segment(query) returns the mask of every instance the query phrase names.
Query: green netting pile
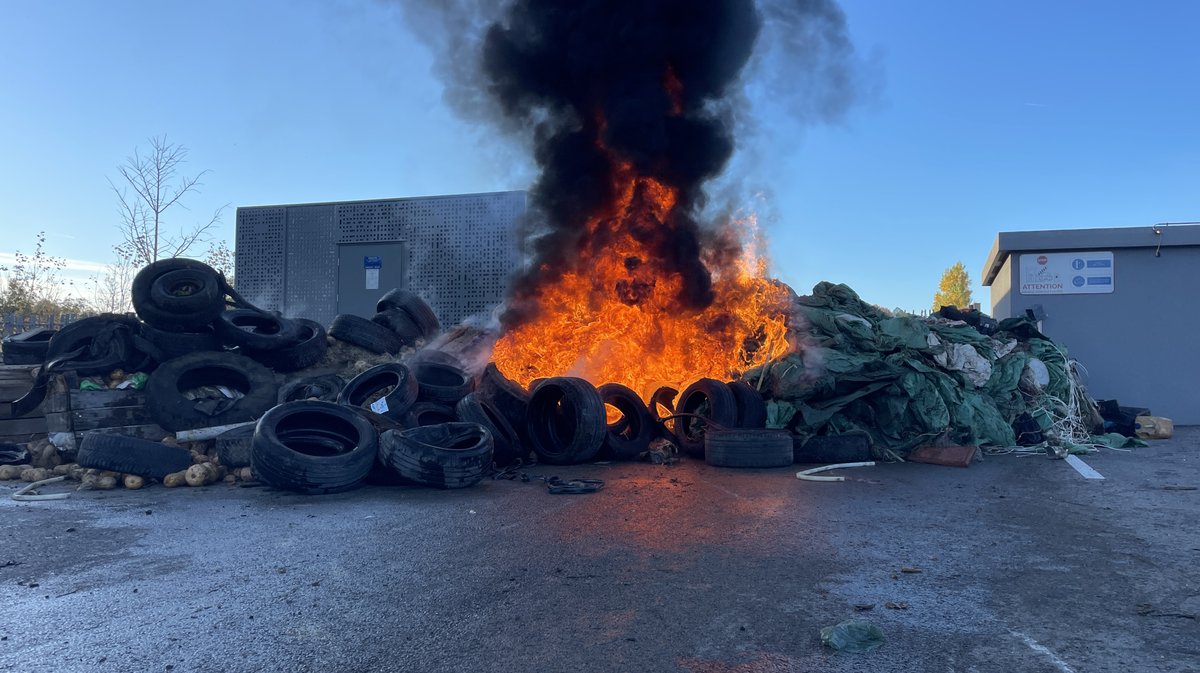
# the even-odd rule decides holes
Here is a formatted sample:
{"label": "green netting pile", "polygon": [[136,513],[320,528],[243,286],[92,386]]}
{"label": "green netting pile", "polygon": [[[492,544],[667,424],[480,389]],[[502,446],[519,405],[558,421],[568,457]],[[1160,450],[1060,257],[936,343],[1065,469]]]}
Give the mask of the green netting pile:
{"label": "green netting pile", "polygon": [[794,334],[799,345],[795,352],[745,373],[744,378],[761,390],[768,401],[769,426],[789,428],[800,435],[841,434],[855,429],[868,432],[878,458],[898,458],[917,446],[939,438],[984,447],[1014,447],[1018,442],[1012,425],[1026,413],[1041,428],[1048,442],[1072,451],[1088,450],[1090,434],[1101,422],[1091,399],[1080,385],[1064,349],[1039,333],[1034,323],[1024,317],[1004,320],[990,337],[970,325],[934,317],[892,317],[865,302],[847,285],[821,282],[810,295],[794,298],[795,319]]}

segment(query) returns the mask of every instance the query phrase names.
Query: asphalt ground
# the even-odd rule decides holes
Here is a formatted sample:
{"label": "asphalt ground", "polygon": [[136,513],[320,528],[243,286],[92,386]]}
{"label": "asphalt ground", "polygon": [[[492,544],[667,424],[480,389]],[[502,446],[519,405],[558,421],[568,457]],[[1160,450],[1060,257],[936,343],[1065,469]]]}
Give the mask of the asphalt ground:
{"label": "asphalt ground", "polygon": [[[590,495],[549,495],[541,482],[491,481],[461,492],[375,486],[340,495],[308,497],[256,488],[226,487],[76,492],[65,502],[17,503],[8,498],[15,482],[0,483],[0,672],[459,671],[682,671],[696,673],[824,671],[1070,672],[1200,670],[1200,490],[1200,435],[1200,428],[1179,428],[1176,437],[1132,452],[1106,451],[1084,459],[1107,479],[1086,480],[1066,463],[1041,457],[993,456],[966,469],[898,463],[848,471],[846,483],[798,482],[794,469],[746,470],[712,468],[694,461],[668,466],[624,464],[532,469],[531,474],[604,478],[605,489]],[[821,647],[818,630],[854,617],[879,625],[887,641],[874,652],[850,655]]]}

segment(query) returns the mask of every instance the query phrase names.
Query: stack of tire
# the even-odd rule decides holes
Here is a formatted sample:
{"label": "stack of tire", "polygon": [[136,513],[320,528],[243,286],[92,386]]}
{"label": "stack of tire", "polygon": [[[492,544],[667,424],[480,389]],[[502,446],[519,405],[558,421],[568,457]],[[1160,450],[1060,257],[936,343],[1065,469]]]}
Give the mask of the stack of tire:
{"label": "stack of tire", "polygon": [[[723,382],[708,377],[694,382],[674,400],[663,398],[657,399],[673,416],[674,437],[681,451],[690,456],[704,459],[710,465],[725,467],[778,467],[791,465],[793,461],[793,445],[791,435],[786,429],[766,429],[767,413],[765,402],[757,390],[743,381]],[[656,397],[664,392],[661,388]]]}
{"label": "stack of tire", "polygon": [[[254,307],[239,298],[220,273],[199,261],[172,257],[154,262],[141,269],[132,283],[132,302],[138,318],[137,332],[160,363],[152,372],[146,386],[147,410],[160,426],[170,431],[255,421],[277,403],[278,383],[274,371],[287,372],[311,366],[322,358],[328,346],[323,327],[314,321],[286,318]],[[206,387],[231,391],[228,399],[205,405],[190,399],[189,391]],[[237,308],[227,309],[227,294]]]}
{"label": "stack of tire", "polygon": [[440,331],[440,322],[431,307],[420,297],[414,293],[394,288],[385,294],[377,302],[375,315],[369,320],[350,314],[340,314],[334,318],[329,330],[330,336],[378,354],[397,354],[403,348],[432,340]]}

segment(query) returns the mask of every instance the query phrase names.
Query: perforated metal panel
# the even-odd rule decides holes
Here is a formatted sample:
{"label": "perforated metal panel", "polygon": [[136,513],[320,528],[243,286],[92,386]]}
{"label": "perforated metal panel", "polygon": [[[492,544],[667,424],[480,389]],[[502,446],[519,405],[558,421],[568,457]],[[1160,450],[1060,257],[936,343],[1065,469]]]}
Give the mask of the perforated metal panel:
{"label": "perforated metal panel", "polygon": [[525,192],[492,193],[330,203],[238,208],[237,219],[236,283],[240,293],[264,308],[280,311],[289,316],[305,316],[329,324],[337,310],[337,244],[403,241],[408,249],[406,288],[426,298],[444,324],[452,325],[471,315],[486,316],[502,301],[510,275],[518,265],[517,221],[527,208]]}

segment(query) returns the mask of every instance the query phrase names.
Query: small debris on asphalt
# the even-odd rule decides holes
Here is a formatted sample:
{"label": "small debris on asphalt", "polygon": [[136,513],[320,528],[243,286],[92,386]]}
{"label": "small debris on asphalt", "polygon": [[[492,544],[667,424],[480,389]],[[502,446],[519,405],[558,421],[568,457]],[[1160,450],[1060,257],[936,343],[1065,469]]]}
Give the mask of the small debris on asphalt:
{"label": "small debris on asphalt", "polygon": [[904,602],[898,602],[887,601],[885,604],[885,608],[889,609],[900,610],[907,610],[909,606]]}
{"label": "small debris on asphalt", "polygon": [[869,611],[874,609],[875,605],[873,604],[854,604],[853,607],[855,611]]}
{"label": "small debris on asphalt", "polygon": [[918,574],[923,572],[922,568],[906,566],[901,568],[899,572],[906,574]]}
{"label": "small debris on asphalt", "polygon": [[70,533],[76,532],[77,529],[73,527],[69,527],[64,531]]}

